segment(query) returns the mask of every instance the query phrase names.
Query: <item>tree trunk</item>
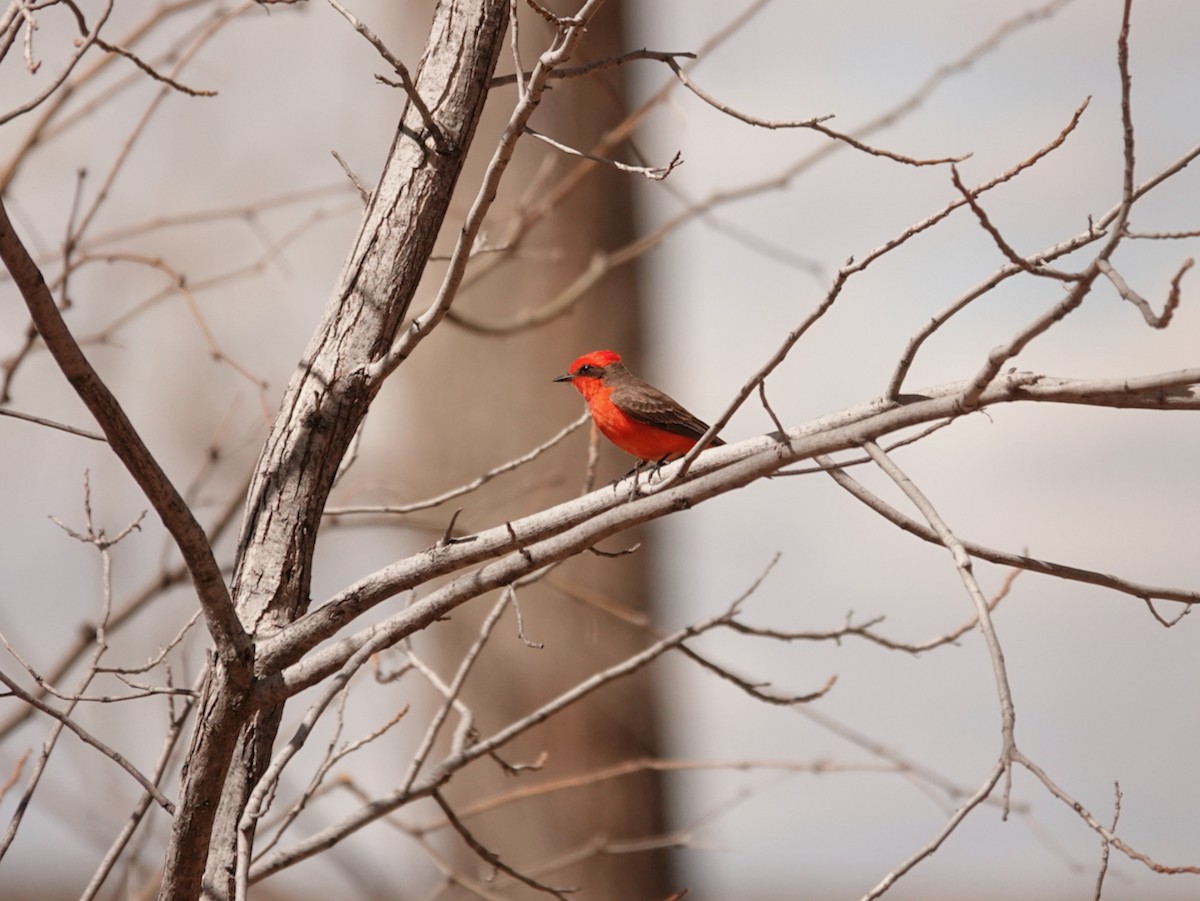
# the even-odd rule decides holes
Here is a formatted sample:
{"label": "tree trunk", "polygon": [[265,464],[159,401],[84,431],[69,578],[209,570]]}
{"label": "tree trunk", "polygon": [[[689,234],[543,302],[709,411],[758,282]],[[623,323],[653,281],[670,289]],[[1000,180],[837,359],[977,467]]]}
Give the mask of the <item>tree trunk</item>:
{"label": "tree trunk", "polygon": [[[447,209],[486,99],[507,22],[508,0],[447,0],[439,4],[415,80],[450,148],[440,153],[413,104],[406,105],[383,173],[327,310],[290,384],[259,461],[250,490],[232,588],[242,622],[254,635],[270,634],[306,610],[317,527],[336,471],[380,383],[369,379],[366,368],[386,351],[408,310]],[[232,684],[218,661],[209,679],[206,700],[196,725],[167,856],[160,899],[192,899],[200,896],[202,872],[204,896],[222,899],[233,897],[239,822],[250,792],[268,762],[282,708],[254,709],[248,686]]]}

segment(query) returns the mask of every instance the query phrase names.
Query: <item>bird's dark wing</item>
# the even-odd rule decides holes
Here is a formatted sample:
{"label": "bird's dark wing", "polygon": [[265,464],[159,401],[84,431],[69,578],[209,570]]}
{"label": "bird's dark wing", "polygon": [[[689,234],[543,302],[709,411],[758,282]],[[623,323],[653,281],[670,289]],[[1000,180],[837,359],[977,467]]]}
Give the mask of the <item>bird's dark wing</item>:
{"label": "bird's dark wing", "polygon": [[[611,402],[630,418],[682,436],[698,440],[708,430],[708,425],[691,414],[684,407],[662,391],[643,381],[630,377],[629,382],[614,388],[610,396]],[[720,445],[724,443],[720,438],[714,438],[709,446]]]}

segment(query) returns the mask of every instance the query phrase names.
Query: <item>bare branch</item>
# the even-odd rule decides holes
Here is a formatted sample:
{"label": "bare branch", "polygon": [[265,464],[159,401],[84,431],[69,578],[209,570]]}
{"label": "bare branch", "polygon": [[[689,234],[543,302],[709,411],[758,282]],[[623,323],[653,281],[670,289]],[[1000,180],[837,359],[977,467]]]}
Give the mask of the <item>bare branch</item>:
{"label": "bare branch", "polygon": [[[855,625],[852,620],[852,614],[848,614],[846,625],[836,630],[824,631],[788,631],[771,628],[752,626],[734,620],[728,627],[739,633],[789,642],[796,641],[832,641],[840,644],[843,638],[857,637],[890,650],[897,650],[916,655],[936,648],[954,644],[964,635],[979,624],[978,614],[951,631],[919,643],[901,642],[880,634],[873,628],[883,622],[883,616]],[[1015,579],[1023,570],[1014,567],[1006,577],[1001,587],[988,601],[988,611],[993,611],[1001,600],[1008,594]]]}
{"label": "bare branch", "polygon": [[9,693],[60,723],[75,734],[85,743],[91,746],[107,757],[131,775],[155,801],[160,806],[173,816],[176,806],[163,795],[157,787],[122,755],[81,727],[70,718],[39,700],[24,690],[0,670],[0,680],[8,689]]}
{"label": "bare branch", "polygon": [[331,6],[345,18],[357,32],[370,42],[380,54],[392,67],[399,77],[404,91],[427,129],[439,153],[446,154],[452,153],[452,149],[441,129],[437,124],[430,110],[417,89],[407,68],[368,27],[347,10],[338,0],[328,0]]}
{"label": "bare branch", "polygon": [[616,665],[593,675],[521,719],[455,753],[406,791],[392,793],[371,803],[335,825],[257,863],[251,870],[251,881],[256,881],[301,861],[329,847],[363,827],[412,800],[427,797],[439,788],[455,772],[475,759],[491,753],[555,714],[605,685],[641,669],[688,639],[725,624],[733,611],[728,611],[675,632]]}
{"label": "bare branch", "polygon": [[[1188,591],[1160,586],[1149,586],[1113,576],[1028,556],[1009,553],[964,540],[963,545],[972,557],[1005,566],[1106,588],[1144,600],[1157,599],[1175,601],[1190,605],[1200,603],[1200,591]],[[930,527],[906,516],[869,491],[845,472],[843,466],[824,456],[816,456],[816,460],[824,465],[829,475],[853,496],[904,530],[928,542],[940,543],[936,532]]]}
{"label": "bare branch", "polygon": [[350,658],[336,678],[330,679],[317,698],[309,707],[292,737],[275,755],[255,786],[243,810],[238,829],[236,890],[236,901],[246,901],[252,841],[257,822],[267,811],[283,770],[305,744],[315,725],[333,700],[345,691],[350,679],[377,649],[369,645]]}
{"label": "bare branch", "polygon": [[[1098,871],[1094,896],[1095,901],[1101,901],[1104,880],[1108,869],[1110,845],[1108,841],[1102,837],[1101,842],[1101,863]],[[1113,817],[1109,832],[1115,833],[1120,816],[1122,795],[1119,783],[1114,783],[1114,794]]]}
{"label": "bare branch", "polygon": [[260,857],[276,845],[283,835],[308,804],[325,786],[323,782],[335,765],[387,733],[408,714],[410,707],[406,704],[381,725],[366,735],[335,749],[343,724],[344,707],[349,695],[344,691],[340,697],[337,729],[326,750],[325,758],[317,769],[304,792],[281,819],[270,839],[256,847],[255,856]]}
{"label": "bare branch", "polygon": [[[122,857],[137,829],[143,822],[153,800],[152,795],[147,792],[140,798],[121,831],[115,838],[80,897],[80,901],[91,901],[97,896],[105,881]],[[171,716],[161,749],[150,778],[156,785],[163,779],[194,704],[189,701],[178,712]],[[199,695],[199,682],[193,686],[191,694]]]}
{"label": "bare branch", "polygon": [[393,515],[406,514],[437,506],[472,492],[498,476],[508,473],[536,459],[548,450],[556,446],[591,419],[586,411],[576,420],[566,426],[549,439],[523,455],[484,472],[469,482],[431,498],[401,505],[332,507],[324,511],[324,515],[333,516],[360,514],[384,514]]}
{"label": "bare branch", "polygon": [[[112,629],[124,625],[146,607],[152,600],[168,589],[187,581],[188,573],[186,565],[180,563],[164,567],[121,604],[116,606],[108,620],[108,628]],[[75,630],[76,640],[43,675],[42,680],[52,685],[64,676],[96,642],[99,627],[89,624],[82,624]],[[215,519],[207,534],[210,544],[225,534],[242,508],[243,489],[234,493]],[[0,723],[0,738],[8,736],[32,715],[33,707],[23,706]],[[179,641],[201,612],[197,610],[172,643],[168,643],[168,648]],[[145,671],[158,663],[153,657],[148,664],[136,670],[110,670],[115,672]],[[46,689],[40,687],[33,695],[40,699],[47,695]]]}
{"label": "bare branch", "polygon": [[188,567],[205,612],[207,625],[221,654],[248,663],[250,658],[250,642],[235,612],[223,578],[204,533],[185,502],[147,448],[116,399],[87,360],[64,321],[38,269],[11,225],[4,203],[0,199],[0,258],[12,275],[47,346],[67,379],[96,418],[113,450],[137,482],[175,540]]}
{"label": "bare branch", "polygon": [[1200,874],[1200,866],[1191,865],[1175,866],[1162,864],[1118,838],[1113,832],[1102,824],[1077,800],[1057,785],[1038,765],[1014,748],[1013,762],[1022,765],[1028,770],[1059,800],[1076,814],[1086,825],[1111,847],[1115,848],[1131,860],[1141,863],[1154,872],[1164,874]]}
{"label": "bare branch", "polygon": [[[560,68],[553,71],[550,77],[554,79],[567,79],[586,76],[633,61],[642,60],[665,61],[682,58],[695,59],[697,55],[691,52],[683,51],[676,52],[656,51],[643,48],[614,56],[603,58],[581,66]],[[519,78],[517,73],[492,78],[491,87],[495,88],[512,84],[521,85],[532,73],[522,71],[518,65]],[[512,15],[512,21],[515,27],[517,19]]]}
{"label": "bare branch", "polygon": [[1122,298],[1133,304],[1142,314],[1147,324],[1153,328],[1160,329],[1168,327],[1181,298],[1181,282],[1184,275],[1194,264],[1194,260],[1190,258],[1186,259],[1171,281],[1171,289],[1161,314],[1155,314],[1148,301],[1131,288],[1111,265],[1108,260],[1103,258],[1097,261],[1097,267],[1115,287]]}
{"label": "bare branch", "polygon": [[1153,618],[1165,628],[1171,628],[1178,624],[1193,608],[1190,606],[1186,606],[1174,617],[1168,620],[1161,615],[1156,608],[1152,599],[1148,597],[1142,598]]}
{"label": "bare branch", "polygon": [[[69,59],[55,78],[35,97],[5,113],[0,113],[0,126],[36,108],[56,94],[85,53],[96,44],[100,31],[106,23],[113,9],[113,0],[106,0],[91,30],[82,29],[84,38],[77,42],[74,50]],[[32,30],[34,26],[31,19],[27,27],[26,57],[28,66],[35,72],[38,65],[33,62],[31,51]]]}
{"label": "bare branch", "polygon": [[984,364],[963,393],[960,406],[963,411],[975,410],[981,396],[1007,363],[1017,356],[1031,341],[1044,334],[1078,308],[1090,292],[1093,284],[1099,273],[1098,264],[1093,263],[1080,277],[1064,298],[1030,323],[1005,344],[999,345],[989,352]]}
{"label": "bare branch", "polygon": [[751,116],[720,102],[696,85],[672,57],[664,60],[682,84],[703,101],[718,110],[750,125],[771,129],[801,129],[812,130],[863,152],[913,166],[943,165],[962,161],[970,155],[922,160],[869,145],[854,137],[825,127],[822,123],[831,119],[831,114],[802,120],[766,120]]}
{"label": "bare branch", "polygon": [[987,799],[1007,769],[1007,763],[1001,760],[993,768],[988,776],[975,792],[960,806],[937,834],[924,846],[900,865],[887,874],[882,881],[863,896],[862,901],[871,901],[882,896],[901,878],[934,853],[972,811]]}
{"label": "bare branch", "polygon": [[7,408],[0,408],[0,414],[14,418],[19,419],[93,440],[103,442],[108,442],[104,435],[47,419]]}
{"label": "bare branch", "polygon": [[601,157],[576,149],[551,138],[526,126],[523,132],[569,155],[585,158],[611,166],[619,171],[641,175],[650,180],[657,181],[665,179],[676,167],[682,163],[682,153],[678,151],[668,164],[662,167],[656,167],[634,166],[611,159]]}
{"label": "bare branch", "polygon": [[[1025,270],[1022,265],[1014,264],[1001,270],[956,300],[948,307],[931,318],[930,322],[911,338],[889,382],[886,395],[894,399],[900,394],[904,380],[921,346],[943,325],[973,302],[1009,277]],[[1090,102],[1089,97],[1075,111],[1071,119],[1058,136],[1025,160],[998,176],[969,191],[970,196],[977,198],[980,194],[1012,179],[1064,144],[1067,138],[1076,128]],[[1090,228],[1085,234],[1060,243],[1044,253],[1029,257],[1026,261],[1031,266],[1038,267],[1098,239],[1101,234]],[[960,199],[925,221],[931,224],[942,219],[966,201]],[[906,233],[900,237],[906,241],[910,236]],[[894,242],[884,246],[889,250]]]}
{"label": "bare branch", "polygon": [[498,855],[487,848],[468,830],[439,791],[434,790],[432,797],[441,809],[451,825],[468,846],[473,851],[491,866],[505,873],[514,879],[538,891],[566,901],[566,893],[577,891],[577,888],[556,888],[540,882],[524,874],[503,862]]}
{"label": "bare branch", "polygon": [[1009,754],[1015,747],[1015,711],[1004,658],[991,617],[990,607],[975,578],[970,557],[962,543],[948,527],[936,509],[924,494],[886,453],[873,441],[866,441],[862,446],[873,460],[921,512],[952,556],[964,586],[975,605],[981,631],[989,650],[1001,713],[1002,746],[1000,760],[1007,772],[1009,768]]}
{"label": "bare branch", "polygon": [[369,203],[371,198],[371,190],[361,182],[343,158],[335,151],[331,151],[331,154],[341,167],[343,171],[353,184],[364,204]]}
{"label": "bare branch", "polygon": [[1121,87],[1121,114],[1124,164],[1121,197],[1109,239],[1098,257],[1102,260],[1109,260],[1123,238],[1131,210],[1137,196],[1135,188],[1135,138],[1131,104],[1132,80],[1129,64],[1129,40],[1132,0],[1125,0],[1123,7],[1122,23],[1118,38],[1117,60]]}
{"label": "bare branch", "polygon": [[1132,240],[1180,240],[1200,237],[1200,230],[1165,232],[1143,232],[1128,230],[1126,232],[1126,237]]}
{"label": "bare branch", "polygon": [[754,683],[707,659],[684,645],[680,645],[680,652],[699,665],[734,685],[755,699],[772,705],[787,706],[809,703],[826,695],[836,683],[838,677],[832,674],[818,690],[802,695],[781,695],[769,693],[761,690],[766,687],[766,683]]}
{"label": "bare branch", "polygon": [[[866,255],[862,260],[849,259],[837,273],[823,300],[809,316],[790,332],[772,356],[739,390],[724,412],[715,420],[709,431],[684,458],[678,477],[682,478],[696,457],[706,446],[707,441],[720,432],[745,401],[766,378],[781,364],[804,334],[826,314],[840,295],[849,279],[864,270],[875,261],[942,220],[967,200],[960,200],[952,203],[933,215],[912,226],[885,244]],[[1077,125],[1087,105],[1086,101],[1075,112],[1070,122],[1056,138],[1026,160],[971,192],[975,196],[1013,178],[1061,145]],[[889,397],[895,397],[908,364],[903,360],[889,388]],[[905,359],[910,362],[920,344],[918,340],[907,349]],[[929,333],[936,328],[931,326]]]}
{"label": "bare branch", "polygon": [[21,774],[30,755],[31,751],[27,749],[19,755],[13,766],[13,768],[7,779],[0,786],[0,802],[4,799],[12,788],[19,782]]}
{"label": "bare branch", "polygon": [[[783,436],[764,436],[713,449],[695,462],[692,479],[678,481],[679,462],[663,467],[663,480],[643,485],[633,501],[606,489],[472,536],[472,541],[435,547],[366,576],[261,644],[257,663],[269,670],[289,663],[369,608],[420,583],[495,558],[501,558],[457,579],[363,633],[328,646],[295,669],[272,691],[291,693],[336,670],[355,647],[386,629],[394,642],[428,625],[470,598],[574,554],[633,525],[686,508],[749,483],[816,454],[837,452],[906,428],[962,415],[961,400],[971,383],[956,383],[923,390],[924,399],[898,406],[881,400],[788,429]],[[1045,378],[1026,373],[995,381],[979,397],[978,405],[1030,400],[1149,409],[1200,409],[1200,369],[1154,376],[1096,381]],[[1187,593],[1192,602],[1200,595]]]}
{"label": "bare branch", "polygon": [[[437,738],[450,712],[457,705],[467,678],[512,597],[512,593],[506,589],[501,595],[484,621],[474,642],[464,655],[452,682],[443,689],[444,700],[432,718],[420,743],[413,755],[401,784],[401,790],[406,791],[411,787],[432,751]],[[468,733],[473,730],[473,716],[464,708],[463,727],[453,743],[453,753],[460,753],[466,746]]]}
{"label": "bare branch", "polygon": [[951,165],[952,182],[969,206],[986,232],[990,235],[996,245],[1010,262],[1029,274],[1042,277],[1047,277],[1067,282],[1075,281],[1080,277],[1076,274],[1063,272],[1043,266],[1037,266],[1018,254],[1007,242],[991,221],[976,199],[974,192],[965,187],[960,178],[957,166]]}
{"label": "bare branch", "polygon": [[436,297],[430,307],[411,322],[389,353],[371,368],[369,379],[373,384],[381,381],[406,359],[429,332],[437,326],[446,315],[462,281],[471,251],[496,194],[497,187],[529,120],[540,103],[551,72],[570,58],[586,29],[586,24],[601,6],[602,0],[586,0],[575,18],[565,25],[565,30],[550,48],[541,55],[528,81],[525,91],[512,112],[486,170],[479,190],[465,218],[445,275]]}
{"label": "bare branch", "polygon": [[[503,335],[536,328],[566,314],[602,276],[643,256],[679,228],[719,206],[735,203],[768,191],[781,189],[832,153],[850,145],[836,141],[799,160],[782,173],[739,188],[719,191],[702,201],[695,202],[648,235],[642,236],[616,251],[597,253],[585,271],[556,297],[531,313],[525,313],[505,324],[488,324],[453,309],[447,315],[454,324],[482,334]],[[937,69],[911,96],[854,131],[853,137],[858,140],[892,125],[918,109],[945,81],[963,72],[1017,31],[1049,17],[1072,0],[1055,0],[1003,23],[993,34],[954,61]],[[524,205],[501,245],[508,250],[491,261],[497,266],[520,246],[523,236],[555,208],[597,163],[587,159],[535,204]],[[591,152],[601,156],[617,144],[629,138],[634,128],[657,106],[664,103],[673,87],[681,83],[674,78],[616,127],[610,130]],[[768,5],[771,0],[756,0],[704,43],[695,54],[700,60],[736,33]],[[893,243],[897,246],[935,224],[964,202],[958,201],[939,215],[913,227]],[[487,268],[464,280],[464,285],[487,275]],[[891,248],[886,246],[868,256],[862,266]],[[1014,176],[1020,168],[993,181],[994,185]],[[1070,129],[1082,113],[1080,108]]]}
{"label": "bare branch", "polygon": [[[464,821],[513,805],[550,795],[588,787],[646,772],[679,772],[721,770],[742,771],[763,771],[776,770],[787,773],[809,773],[816,774],[864,772],[871,773],[896,773],[903,768],[893,763],[868,763],[826,760],[805,761],[782,759],[674,759],[659,757],[642,757],[555,779],[521,786],[480,800],[458,810],[459,818]],[[450,824],[441,820],[435,820],[409,829],[413,835],[421,836],[444,830]]]}
{"label": "bare branch", "polygon": [[204,90],[191,88],[159,72],[131,51],[98,38],[95,45],[108,52],[126,58],[151,78],[164,84],[177,92],[194,97],[214,97],[219,93],[214,90]]}

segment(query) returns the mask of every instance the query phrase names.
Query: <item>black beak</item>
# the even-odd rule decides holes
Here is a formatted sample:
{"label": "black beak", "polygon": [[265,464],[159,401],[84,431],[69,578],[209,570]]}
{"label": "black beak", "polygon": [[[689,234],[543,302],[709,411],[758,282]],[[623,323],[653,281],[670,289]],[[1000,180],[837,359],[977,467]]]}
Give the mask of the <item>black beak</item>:
{"label": "black beak", "polygon": [[575,375],[569,372],[558,376],[552,379],[553,382],[566,382],[573,381]]}

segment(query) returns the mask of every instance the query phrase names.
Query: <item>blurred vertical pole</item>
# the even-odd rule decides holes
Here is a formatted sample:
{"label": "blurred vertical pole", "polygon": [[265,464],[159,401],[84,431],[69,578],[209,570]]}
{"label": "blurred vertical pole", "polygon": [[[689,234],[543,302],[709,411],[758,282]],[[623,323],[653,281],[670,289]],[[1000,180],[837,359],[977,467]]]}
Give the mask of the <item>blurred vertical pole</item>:
{"label": "blurred vertical pole", "polygon": [[[394,442],[404,450],[403,476],[379,474],[418,495],[455,485],[532,448],[583,411],[582,401],[569,387],[550,382],[579,354],[602,346],[617,349],[638,365],[640,302],[637,268],[629,265],[603,277],[570,313],[535,330],[491,335],[448,322],[400,372],[402,407],[384,415],[399,429]],[[609,603],[642,614],[649,605],[646,552],[612,558],[586,554],[518,593],[527,636],[546,647],[532,650],[517,637],[510,613],[491,641],[465,694],[483,734],[521,716],[573,685],[644,647],[649,640],[638,628],[604,610]],[[602,845],[658,836],[664,831],[660,777],[646,772],[511,805],[469,823],[473,831],[511,866],[526,867],[551,884],[581,886],[587,898],[651,899],[671,892],[669,854],[659,849],[617,854]],[[505,324],[546,303],[584,271],[595,253],[624,245],[633,237],[633,175],[596,165],[506,259],[459,297],[455,309],[474,322]],[[466,807],[475,799],[595,770],[622,761],[657,756],[658,703],[653,675],[642,673],[601,690],[504,751],[505,760],[526,764],[547,753],[543,770],[515,779],[490,761],[456,778],[446,791],[453,805]],[[544,460],[465,499],[459,525],[466,530],[498,524],[577,494],[584,475],[586,428]],[[586,151],[625,115],[623,70],[618,66],[593,76],[555,81],[532,125],[561,142]],[[582,161],[527,137],[506,173],[486,237],[495,244],[519,210],[537,205]],[[514,87],[495,88],[455,202],[459,214],[470,201],[493,139],[511,110]],[[438,669],[448,675],[473,639],[494,595],[461,611],[431,632],[440,640]],[[591,25],[573,66],[626,51],[622,3],[609,0]],[[529,70],[551,32],[523,3],[519,8],[524,68]],[[600,461],[601,484],[625,472],[631,462],[605,446]],[[576,855],[591,845],[594,849],[566,868],[539,871],[539,866]],[[513,71],[512,52],[506,48],[497,71]],[[455,237],[448,228],[442,246]],[[628,160],[627,147],[614,152]]]}

